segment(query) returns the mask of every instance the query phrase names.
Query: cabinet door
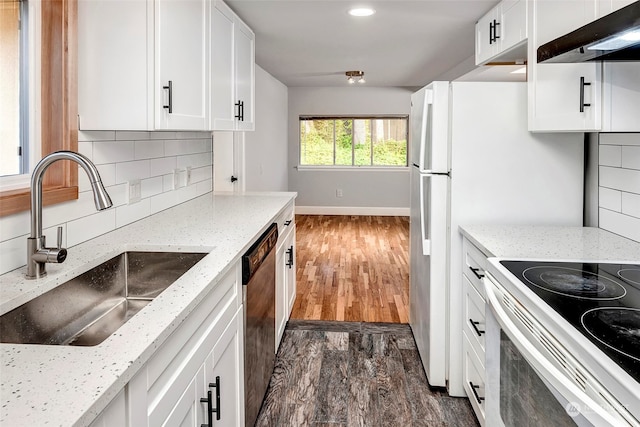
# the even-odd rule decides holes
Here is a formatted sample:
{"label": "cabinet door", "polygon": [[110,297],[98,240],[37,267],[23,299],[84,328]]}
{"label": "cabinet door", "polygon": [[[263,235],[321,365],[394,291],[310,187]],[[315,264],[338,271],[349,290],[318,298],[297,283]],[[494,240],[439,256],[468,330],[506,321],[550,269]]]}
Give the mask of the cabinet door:
{"label": "cabinet door", "polygon": [[598,0],[599,7],[598,12],[598,18],[606,15],[628,5],[632,3],[637,0]]}
{"label": "cabinet door", "polygon": [[497,44],[494,40],[494,21],[496,21],[497,15],[497,9],[495,8],[479,19],[476,24],[475,29],[476,35],[475,39],[476,45],[475,51],[476,65],[481,65],[487,62],[491,57],[495,56]]}
{"label": "cabinet door", "polygon": [[89,427],[100,427],[123,426],[127,424],[127,413],[125,399],[125,391],[124,389],[118,393],[118,394],[90,425]]}
{"label": "cabinet door", "polygon": [[242,22],[236,20],[234,36],[235,54],[235,78],[236,98],[235,102],[239,102],[240,116],[237,122],[237,129],[240,130],[250,131],[254,130],[254,41],[255,37],[253,32]]}
{"label": "cabinet door", "polygon": [[169,415],[161,425],[164,427],[199,427],[206,422],[207,403],[201,402],[201,398],[207,395],[204,391],[204,368],[203,366],[193,378],[172,409]]}
{"label": "cabinet door", "polygon": [[526,10],[527,4],[526,0],[503,0],[500,5],[500,15],[498,32],[500,36],[500,50],[504,51],[509,49],[521,42],[527,39],[527,17]]}
{"label": "cabinet door", "polygon": [[212,9],[211,46],[211,130],[235,130],[235,120],[234,61],[234,14],[222,1],[217,1]]}
{"label": "cabinet door", "polygon": [[601,63],[562,64],[537,64],[537,47],[586,23],[595,17],[595,7],[592,2],[574,1],[565,1],[543,2],[537,1],[532,3],[532,37],[529,43],[529,56],[528,69],[529,131],[595,131],[601,128]]}
{"label": "cabinet door", "polygon": [[287,319],[286,313],[287,309],[286,279],[287,281],[286,251],[288,247],[284,241],[283,241],[278,248],[276,254],[276,305],[275,309],[276,333],[276,346],[275,351],[277,353],[283,334]]}
{"label": "cabinet door", "polygon": [[207,73],[208,59],[208,46],[207,31],[209,2],[205,0],[157,0],[155,14],[155,51],[156,55],[155,86],[156,97],[155,106],[155,125],[157,129],[196,130],[205,130],[208,126],[208,77]]}
{"label": "cabinet door", "polygon": [[153,55],[153,35],[149,36],[146,29],[153,25],[153,15],[152,2],[121,0],[79,0],[78,5],[78,121],[80,130],[148,130],[153,128],[153,113],[151,93],[153,81],[148,70],[153,64],[147,64],[147,58]]}
{"label": "cabinet door", "polygon": [[290,232],[289,236],[285,242],[285,245],[288,251],[287,255],[285,275],[285,296],[286,300],[285,323],[289,319],[296,297],[296,237],[295,228]]}
{"label": "cabinet door", "polygon": [[[243,340],[244,326],[244,312],[242,306],[237,312],[215,345],[211,354],[207,360],[205,369],[206,387],[205,393],[211,389],[213,402],[211,406],[219,412],[212,414],[212,426],[236,427],[244,425],[244,344]],[[220,407],[216,405],[219,399]]]}

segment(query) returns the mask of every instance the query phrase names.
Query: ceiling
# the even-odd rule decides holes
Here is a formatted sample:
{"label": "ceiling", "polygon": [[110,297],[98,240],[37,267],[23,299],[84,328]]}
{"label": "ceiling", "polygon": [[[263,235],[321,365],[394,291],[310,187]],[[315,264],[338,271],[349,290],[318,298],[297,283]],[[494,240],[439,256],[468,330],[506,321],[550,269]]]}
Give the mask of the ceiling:
{"label": "ceiling", "polygon": [[[256,63],[287,86],[347,86],[345,71],[364,70],[367,86],[421,87],[474,55],[474,26],[476,21],[496,4],[498,0],[371,0],[363,2],[348,0],[226,0],[227,4],[254,30],[256,37]],[[371,17],[352,18],[347,12],[351,7],[364,5],[374,8],[377,12]]]}

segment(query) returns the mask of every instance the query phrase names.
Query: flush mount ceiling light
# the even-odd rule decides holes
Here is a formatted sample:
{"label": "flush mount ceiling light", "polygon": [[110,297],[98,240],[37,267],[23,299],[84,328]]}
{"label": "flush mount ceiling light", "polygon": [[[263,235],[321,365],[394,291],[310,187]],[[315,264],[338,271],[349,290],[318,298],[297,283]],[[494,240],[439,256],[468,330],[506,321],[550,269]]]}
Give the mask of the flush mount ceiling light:
{"label": "flush mount ceiling light", "polygon": [[352,84],[356,82],[361,83],[365,83],[364,75],[364,71],[348,71],[344,74],[347,76],[347,83]]}
{"label": "flush mount ceiling light", "polygon": [[375,10],[371,8],[353,8],[348,11],[350,15],[359,17],[363,17],[370,16],[374,14],[375,14]]}

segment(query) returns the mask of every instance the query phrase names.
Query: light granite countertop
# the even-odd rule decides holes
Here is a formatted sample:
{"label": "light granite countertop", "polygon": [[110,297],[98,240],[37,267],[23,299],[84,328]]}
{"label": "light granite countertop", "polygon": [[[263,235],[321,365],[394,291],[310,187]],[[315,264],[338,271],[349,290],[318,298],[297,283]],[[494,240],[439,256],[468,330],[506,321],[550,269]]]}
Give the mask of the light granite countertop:
{"label": "light granite countertop", "polygon": [[598,228],[588,227],[542,226],[484,226],[472,225],[460,227],[460,232],[488,257],[501,257],[541,259],[555,260],[612,261],[619,261],[640,262],[640,243],[631,240]]}
{"label": "light granite countertop", "polygon": [[48,277],[28,281],[24,279],[24,267],[0,276],[0,313],[4,313],[86,271],[122,252],[132,250],[209,252],[203,259],[105,341],[94,347],[0,344],[0,425],[13,427],[25,425],[78,426],[88,425],[107,405],[218,282],[257,238],[295,197],[296,193],[279,193],[236,195],[211,193],[70,248],[68,260],[61,265],[47,264]]}

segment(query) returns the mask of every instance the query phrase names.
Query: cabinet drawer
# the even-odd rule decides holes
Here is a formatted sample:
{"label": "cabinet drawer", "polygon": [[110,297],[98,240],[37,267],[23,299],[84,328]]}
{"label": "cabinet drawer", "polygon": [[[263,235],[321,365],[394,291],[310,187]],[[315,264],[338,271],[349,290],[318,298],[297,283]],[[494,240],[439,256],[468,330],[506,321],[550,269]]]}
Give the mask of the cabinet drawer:
{"label": "cabinet drawer", "polygon": [[190,383],[206,359],[214,345],[241,305],[241,293],[239,289],[238,267],[236,266],[222,278],[214,288],[194,310],[184,322],[167,340],[149,361],[145,369],[134,380],[144,381],[145,395],[144,399],[149,425],[161,425],[181,398],[182,392],[188,389]]}
{"label": "cabinet drawer", "polygon": [[485,423],[485,374],[484,367],[479,358],[466,338],[463,338],[463,363],[464,387],[476,415],[481,425],[484,427]]}
{"label": "cabinet drawer", "polygon": [[295,227],[294,207],[293,203],[289,203],[284,209],[281,213],[277,216],[276,221],[278,227],[279,239],[279,243],[285,239],[283,239],[290,230]]}
{"label": "cabinet drawer", "polygon": [[484,356],[485,350],[485,332],[486,328],[485,315],[485,302],[483,298],[471,284],[465,275],[463,279],[465,290],[464,315],[464,330],[475,350],[479,355]]}
{"label": "cabinet drawer", "polygon": [[482,297],[483,299],[485,298],[484,287],[482,281],[482,277],[484,277],[487,262],[487,258],[483,253],[467,240],[463,240],[463,273],[469,280],[469,281]]}

